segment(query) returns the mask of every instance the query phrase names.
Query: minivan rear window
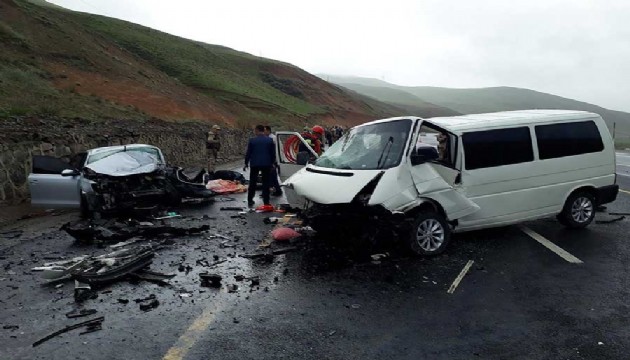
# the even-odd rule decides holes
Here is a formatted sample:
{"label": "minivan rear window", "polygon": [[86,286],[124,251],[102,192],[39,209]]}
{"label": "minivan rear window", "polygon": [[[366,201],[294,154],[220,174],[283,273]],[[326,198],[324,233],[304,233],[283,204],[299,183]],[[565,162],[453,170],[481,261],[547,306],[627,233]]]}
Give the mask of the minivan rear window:
{"label": "minivan rear window", "polygon": [[462,138],[465,155],[465,168],[469,170],[529,162],[534,160],[532,142],[530,132],[528,127],[513,128],[472,132],[463,134]]}
{"label": "minivan rear window", "polygon": [[600,133],[596,125],[593,121],[586,121],[582,122],[576,122],[557,124],[535,126],[535,130],[540,159],[549,159],[603,151],[604,148]]}

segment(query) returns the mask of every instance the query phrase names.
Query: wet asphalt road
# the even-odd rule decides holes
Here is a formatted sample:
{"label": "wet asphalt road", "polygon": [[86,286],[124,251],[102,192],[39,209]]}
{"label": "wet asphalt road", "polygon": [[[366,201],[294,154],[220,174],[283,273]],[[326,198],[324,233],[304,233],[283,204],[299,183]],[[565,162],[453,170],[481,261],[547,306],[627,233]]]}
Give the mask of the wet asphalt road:
{"label": "wet asphalt road", "polygon": [[[271,262],[241,258],[237,255],[254,252],[273,225],[263,224],[264,214],[247,214],[244,219],[232,218],[235,212],[218,210],[223,206],[244,206],[244,195],[231,195],[232,201],[178,210],[186,217],[169,222],[191,226],[209,224],[212,228],[207,234],[174,238],[159,251],[150,269],[175,275],[167,288],[144,282],[136,283],[120,282],[99,290],[98,298],[85,301],[82,307],[99,311],[91,317],[72,320],[63,315],[76,308],[71,282],[60,288],[42,286],[38,275],[28,269],[56,258],[106,253],[109,249],[78,244],[58,226],[77,217],[75,213],[21,221],[12,227],[25,231],[20,237],[1,241],[0,250],[0,359],[241,359],[245,358],[268,359],[380,359],[384,358],[505,359],[626,359],[630,350],[629,279],[630,246],[627,235],[630,228],[630,218],[607,224],[594,224],[582,231],[567,231],[551,218],[525,224],[582,261],[582,265],[568,262],[513,226],[455,235],[447,253],[436,258],[412,258],[393,245],[376,248],[348,244],[348,239],[307,239],[295,243],[301,250],[277,256]],[[33,348],[31,343],[61,328],[97,316],[105,316],[102,331],[81,335],[77,329]],[[237,284],[236,293],[199,286],[198,273],[208,271],[221,273],[225,284]],[[620,193],[617,201],[608,206],[607,212],[630,212],[630,193]],[[155,294],[161,305],[146,313],[133,300],[145,297]],[[452,294],[446,292],[470,259],[475,262]],[[227,261],[210,270],[196,261],[204,258],[211,261],[214,255]],[[250,280],[236,281],[234,275],[260,276],[260,286],[250,287]],[[370,254],[388,252],[389,256],[376,265],[370,261]],[[630,190],[630,176],[617,178],[622,189]],[[222,247],[223,238],[209,238],[216,233],[229,237],[232,247]],[[616,217],[607,213],[597,213],[597,221]],[[180,265],[192,267],[189,273],[177,271]],[[275,249],[290,245],[273,243]],[[203,214],[215,218],[204,221]],[[118,299],[131,300],[125,305]]]}

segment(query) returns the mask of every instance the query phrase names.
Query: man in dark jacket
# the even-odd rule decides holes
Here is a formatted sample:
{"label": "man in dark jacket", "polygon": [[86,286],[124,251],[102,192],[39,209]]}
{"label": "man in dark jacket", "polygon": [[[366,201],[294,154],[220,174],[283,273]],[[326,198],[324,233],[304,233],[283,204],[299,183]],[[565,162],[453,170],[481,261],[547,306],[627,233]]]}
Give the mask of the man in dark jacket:
{"label": "man in dark jacket", "polygon": [[256,185],[258,174],[261,173],[263,186],[262,192],[264,205],[270,204],[270,171],[272,166],[276,161],[275,150],[273,141],[270,137],[264,136],[264,125],[257,125],[255,129],[255,136],[249,140],[245,158],[245,166],[242,170],[246,171],[251,165],[250,176],[250,180],[248,192],[248,205],[253,207],[256,189]]}

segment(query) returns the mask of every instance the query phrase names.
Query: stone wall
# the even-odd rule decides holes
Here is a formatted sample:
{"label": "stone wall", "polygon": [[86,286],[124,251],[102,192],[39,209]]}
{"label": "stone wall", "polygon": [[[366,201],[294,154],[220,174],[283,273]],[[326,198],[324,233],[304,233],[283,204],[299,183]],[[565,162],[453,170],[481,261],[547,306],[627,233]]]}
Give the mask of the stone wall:
{"label": "stone wall", "polygon": [[[161,148],[169,164],[185,167],[192,166],[206,167],[205,133],[211,127],[207,124],[191,123],[171,123],[155,120],[144,122],[129,122],[113,120],[101,122],[90,122],[80,119],[50,119],[13,118],[0,121],[0,205],[15,204],[28,200],[29,196],[27,178],[32,166],[31,155],[51,155],[64,158],[68,158],[76,153],[97,147],[136,143],[150,144]],[[218,164],[242,159],[250,132],[225,128],[222,132],[222,146],[218,156]]]}

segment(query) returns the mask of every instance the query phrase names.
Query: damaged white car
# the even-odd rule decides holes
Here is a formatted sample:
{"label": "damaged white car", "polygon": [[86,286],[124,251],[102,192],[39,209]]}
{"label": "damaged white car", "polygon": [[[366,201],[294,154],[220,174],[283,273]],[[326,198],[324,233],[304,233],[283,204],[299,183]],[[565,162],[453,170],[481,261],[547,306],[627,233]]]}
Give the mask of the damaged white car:
{"label": "damaged white car", "polygon": [[49,156],[33,156],[33,171],[28,178],[32,205],[50,208],[80,208],[84,215],[115,213],[120,214],[130,210],[149,210],[161,205],[170,206],[179,204],[183,198],[210,198],[215,195],[211,190],[207,190],[203,183],[203,170],[187,171],[183,169],[166,165],[164,156],[161,150],[154,146],[142,144],[125,145],[97,148],[76,155],[68,162]]}
{"label": "damaged white car", "polygon": [[[440,254],[447,246],[452,231],[465,231],[512,224],[555,215],[563,225],[579,228],[587,226],[593,219],[596,206],[616,200],[618,191],[615,174],[615,158],[613,142],[605,123],[599,115],[585,112],[558,110],[528,110],[427,119],[403,117],[374,121],[353,128],[320,157],[288,178],[283,185],[303,199],[304,216],[312,227],[320,231],[337,231],[355,227],[371,237],[405,238],[415,253],[429,255]],[[291,171],[291,166],[281,157],[281,168]]]}

